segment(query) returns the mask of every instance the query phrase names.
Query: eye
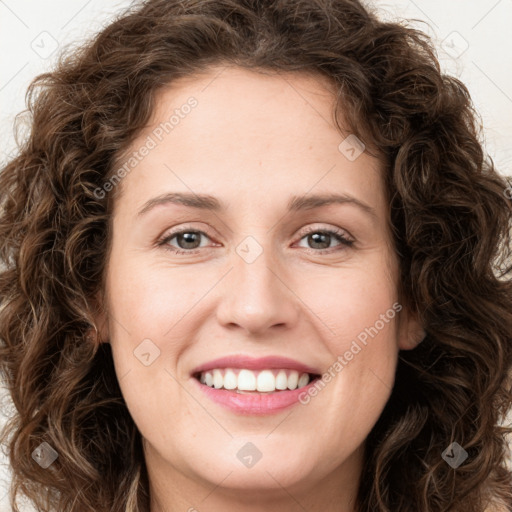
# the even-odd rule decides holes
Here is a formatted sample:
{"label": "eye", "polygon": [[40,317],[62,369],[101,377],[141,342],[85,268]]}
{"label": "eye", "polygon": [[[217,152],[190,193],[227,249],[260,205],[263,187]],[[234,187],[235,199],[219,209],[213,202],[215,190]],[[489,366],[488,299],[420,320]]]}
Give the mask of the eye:
{"label": "eye", "polygon": [[[162,246],[173,253],[180,254],[195,254],[200,247],[200,240],[202,236],[209,238],[204,232],[192,229],[184,229],[170,234],[160,241],[157,245]],[[176,239],[176,243],[178,244],[178,248],[175,248],[171,243],[172,239]]]}
{"label": "eye", "polygon": [[[302,237],[301,240],[306,239],[306,243],[314,245],[309,251],[322,254],[326,252],[332,252],[330,245],[333,240],[337,240],[341,246],[349,247],[354,244],[354,240],[348,238],[344,232],[340,230],[324,229],[313,229],[308,230]],[[335,251],[340,249],[335,248]]]}
{"label": "eye", "polygon": [[[340,250],[339,246],[345,247],[349,247],[354,244],[354,240],[348,238],[344,232],[340,230],[326,229],[315,229],[313,228],[303,234],[300,240],[306,239],[306,243],[313,245],[307,251],[322,254],[328,252],[332,252]],[[207,234],[200,230],[190,229],[187,228],[171,233],[157,243],[161,246],[175,254],[194,254],[204,247],[201,243],[201,237],[210,238]],[[338,241],[338,248],[334,247],[334,251],[332,251],[331,242]],[[174,239],[177,247],[173,243]]]}

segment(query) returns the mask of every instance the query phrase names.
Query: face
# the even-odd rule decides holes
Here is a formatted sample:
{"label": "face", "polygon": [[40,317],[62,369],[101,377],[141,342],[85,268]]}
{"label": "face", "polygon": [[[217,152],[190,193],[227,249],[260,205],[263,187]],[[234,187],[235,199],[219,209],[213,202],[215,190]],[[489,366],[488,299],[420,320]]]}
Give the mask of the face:
{"label": "face", "polygon": [[[119,167],[127,163],[113,214],[113,236],[107,271],[103,338],[111,343],[117,377],[130,412],[145,441],[146,462],[153,482],[179,482],[182,491],[199,484],[209,489],[223,481],[216,495],[224,490],[272,494],[286,488],[297,496],[316,486],[355,485],[361,466],[363,444],[391,394],[399,349],[411,349],[419,327],[399,301],[397,293],[398,261],[392,248],[381,162],[359,149],[349,131],[341,135],[332,122],[333,93],[324,79],[298,74],[273,75],[229,67],[213,69],[202,75],[177,81],[159,95],[150,125],[134,142]],[[338,201],[321,200],[337,194]]]}

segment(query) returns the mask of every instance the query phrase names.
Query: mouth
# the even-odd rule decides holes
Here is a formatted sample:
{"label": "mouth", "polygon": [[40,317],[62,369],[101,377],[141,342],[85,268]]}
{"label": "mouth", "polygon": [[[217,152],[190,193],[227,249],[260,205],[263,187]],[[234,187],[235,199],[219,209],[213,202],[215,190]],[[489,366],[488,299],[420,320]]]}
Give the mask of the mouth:
{"label": "mouth", "polygon": [[235,354],[210,361],[195,368],[191,371],[192,382],[195,382],[199,389],[208,399],[229,411],[241,415],[266,415],[278,412],[284,409],[301,403],[301,396],[320,379],[321,375],[316,368],[286,357],[278,356],[270,356],[255,358],[247,354]]}
{"label": "mouth", "polygon": [[206,371],[194,372],[193,377],[203,385],[213,389],[222,390],[243,394],[269,394],[280,393],[302,389],[320,378],[320,375],[315,373],[302,372],[292,369],[284,368],[278,369],[272,368],[260,370],[253,370],[246,368],[215,368]]}

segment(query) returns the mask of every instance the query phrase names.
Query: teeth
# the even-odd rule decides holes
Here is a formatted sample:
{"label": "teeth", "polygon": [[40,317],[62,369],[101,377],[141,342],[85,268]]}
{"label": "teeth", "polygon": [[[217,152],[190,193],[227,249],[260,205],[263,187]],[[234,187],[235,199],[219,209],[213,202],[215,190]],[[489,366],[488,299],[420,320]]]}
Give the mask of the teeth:
{"label": "teeth", "polygon": [[302,373],[304,374],[301,374],[299,379],[298,380],[298,388],[300,388],[306,386],[309,382],[309,375],[306,373]]}
{"label": "teeth", "polygon": [[270,392],[275,391],[275,378],[270,370],[265,370],[260,372],[257,378],[257,391],[264,392]]}
{"label": "teeth", "polygon": [[232,390],[237,388],[238,384],[238,379],[236,374],[231,370],[227,370],[224,376],[224,382],[223,380],[224,387],[225,389]]}
{"label": "teeth", "polygon": [[296,389],[298,384],[298,380],[299,376],[297,371],[292,371],[288,377],[287,387],[291,390]]}
{"label": "teeth", "polygon": [[256,378],[253,371],[248,370],[240,370],[238,377],[238,386],[237,386],[239,390],[248,391],[252,391],[256,390]]}
{"label": "teeth", "polygon": [[306,386],[310,380],[310,375],[307,373],[300,373],[295,370],[270,370],[254,371],[246,369],[215,369],[201,373],[199,379],[202,384],[219,389],[236,390],[241,392],[256,391],[264,393],[287,390],[293,390]]}
{"label": "teeth", "polygon": [[277,375],[275,381],[275,388],[279,390],[283,390],[287,389],[288,385],[288,378],[285,371],[281,370]]}
{"label": "teeth", "polygon": [[218,389],[223,387],[223,381],[224,381],[222,373],[217,369],[215,369],[213,373],[213,386]]}

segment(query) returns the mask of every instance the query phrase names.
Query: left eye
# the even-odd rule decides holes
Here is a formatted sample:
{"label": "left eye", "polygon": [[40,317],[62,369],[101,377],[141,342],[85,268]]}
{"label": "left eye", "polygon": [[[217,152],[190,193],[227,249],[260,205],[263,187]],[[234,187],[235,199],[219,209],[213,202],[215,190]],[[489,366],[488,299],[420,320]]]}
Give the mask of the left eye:
{"label": "left eye", "polygon": [[[193,253],[200,248],[205,246],[200,246],[200,237],[203,236],[209,238],[204,232],[196,230],[185,230],[171,234],[158,243],[174,253],[180,254]],[[331,230],[322,230],[316,229],[304,234],[300,240],[307,239],[307,243],[318,245],[327,245],[327,247],[319,247],[307,248],[311,251],[321,253],[327,250],[330,246],[333,238],[339,242],[339,245],[346,246],[350,246],[355,242],[346,237],[343,232]],[[177,248],[170,242],[176,238]]]}

